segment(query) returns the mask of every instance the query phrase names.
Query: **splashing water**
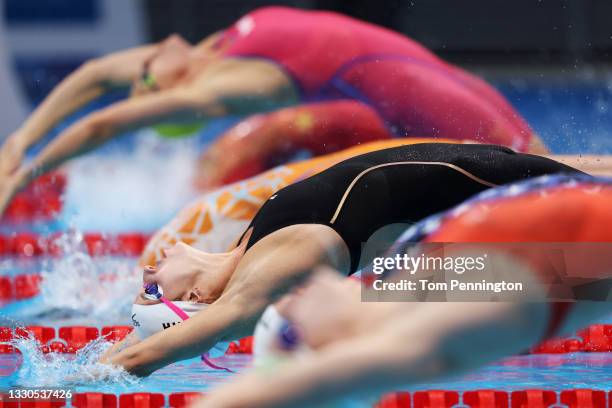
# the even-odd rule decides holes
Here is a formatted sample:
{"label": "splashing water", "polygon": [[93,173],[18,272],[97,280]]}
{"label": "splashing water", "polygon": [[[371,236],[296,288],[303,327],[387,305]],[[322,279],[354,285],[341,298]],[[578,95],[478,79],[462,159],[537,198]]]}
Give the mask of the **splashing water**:
{"label": "splashing water", "polygon": [[63,257],[44,260],[42,267],[42,281],[40,293],[36,300],[20,310],[17,317],[27,319],[55,316],[63,318],[88,316],[101,319],[107,324],[122,324],[128,322],[129,312],[134,295],[138,290],[141,277],[134,267],[134,260],[98,257],[94,259],[87,253],[81,232],[72,229],[65,233],[54,242],[62,249]]}
{"label": "splashing water", "polygon": [[154,231],[172,218],[185,204],[198,195],[193,186],[193,175],[198,155],[202,150],[194,140],[164,140],[150,134],[154,131],[146,130],[135,135],[137,141],[135,151],[122,150],[103,155],[90,155],[82,157],[72,162],[69,171],[69,181],[66,192],[66,214],[76,226],[84,230],[113,232],[132,231]]}
{"label": "splashing water", "polygon": [[107,384],[120,385],[127,387],[132,386],[140,382],[139,378],[131,375],[122,368],[107,364],[103,364],[98,361],[111,344],[102,338],[92,341],[74,355],[53,353],[45,354],[41,351],[39,343],[34,338],[16,338],[10,343],[21,351],[23,361],[18,371],[11,376],[11,383],[16,386],[33,387],[56,387],[82,385],[94,383],[98,386]]}

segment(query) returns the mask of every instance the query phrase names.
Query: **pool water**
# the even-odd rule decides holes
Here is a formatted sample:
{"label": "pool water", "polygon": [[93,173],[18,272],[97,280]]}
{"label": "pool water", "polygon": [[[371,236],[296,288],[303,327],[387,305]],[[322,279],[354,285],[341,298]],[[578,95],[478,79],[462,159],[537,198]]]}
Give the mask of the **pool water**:
{"label": "pool water", "polygon": [[[127,231],[150,233],[167,221],[188,201],[198,194],[191,188],[192,169],[202,147],[237,119],[231,118],[215,122],[195,138],[177,141],[160,140],[149,130],[111,142],[100,151],[72,162],[69,167],[64,209],[58,221],[36,226],[38,232],[71,231],[77,242],[81,231],[113,233]],[[91,326],[128,325],[131,299],[139,280],[135,258],[90,257],[76,244],[64,258],[29,261],[0,258],[0,276],[41,270],[45,277],[42,294],[33,299],[12,303],[0,309],[0,325],[7,326],[31,324],[58,327],[78,324]],[[529,79],[497,79],[496,85],[527,119],[555,153],[612,153],[612,78],[597,77],[574,81],[570,87],[566,81],[540,81]],[[612,389],[612,353],[574,353],[561,355],[528,355],[509,358],[459,378],[414,387],[410,390],[429,389],[462,390],[485,389],[515,390],[533,388],[559,390],[573,388]],[[211,369],[196,359],[171,365],[142,380],[117,375],[110,381],[84,381],[75,390],[120,393],[143,391],[159,392],[206,391],[231,378],[234,374]],[[0,354],[0,389],[31,384],[62,385],[66,382],[65,373],[78,371],[74,356],[64,355],[35,356],[32,351],[23,355]],[[251,365],[251,357],[247,355],[226,355],[217,362],[240,373]],[[123,278],[118,281],[103,281],[99,278],[110,272]],[[94,356],[101,350],[90,350]]]}
{"label": "pool water", "polygon": [[511,79],[494,81],[497,87],[524,117],[553,153],[561,154],[612,154],[612,73],[606,76],[591,77],[587,74],[583,74],[583,79],[579,80],[564,77],[540,80],[528,79]]}

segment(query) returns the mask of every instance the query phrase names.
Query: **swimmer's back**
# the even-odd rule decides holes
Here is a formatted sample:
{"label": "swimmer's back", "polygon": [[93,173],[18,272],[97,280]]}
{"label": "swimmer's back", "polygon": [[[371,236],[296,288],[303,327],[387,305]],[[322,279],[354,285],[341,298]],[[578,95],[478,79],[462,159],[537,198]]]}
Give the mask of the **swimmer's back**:
{"label": "swimmer's back", "polygon": [[256,10],[244,16],[228,29],[224,35],[229,44],[226,55],[236,56],[260,57],[276,62],[289,72],[307,94],[320,90],[337,72],[341,67],[357,58],[378,55],[392,55],[409,57],[443,66],[447,65],[422,46],[406,37],[387,29],[332,12],[301,10],[283,7],[264,7]]}
{"label": "swimmer's back", "polygon": [[517,153],[501,146],[434,143],[425,143],[386,149],[360,155],[341,162],[318,174],[280,190],[265,203],[251,223],[253,231],[248,243],[249,247],[276,230],[292,225],[313,223],[327,225],[334,229],[346,243],[351,254],[352,271],[356,270],[362,245],[378,228],[395,223],[414,223],[430,215],[443,211],[488,188],[514,181],[546,174],[579,172],[572,168],[543,157]]}

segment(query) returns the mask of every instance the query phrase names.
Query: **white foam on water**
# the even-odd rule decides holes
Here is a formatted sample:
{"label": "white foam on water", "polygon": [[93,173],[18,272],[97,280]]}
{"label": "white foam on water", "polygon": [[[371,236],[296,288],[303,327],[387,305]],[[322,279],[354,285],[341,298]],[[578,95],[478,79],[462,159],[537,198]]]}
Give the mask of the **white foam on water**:
{"label": "white foam on water", "polygon": [[132,231],[153,231],[170,219],[190,200],[197,195],[192,182],[196,160],[202,149],[195,140],[166,140],[152,136],[149,129],[132,136],[137,138],[135,150],[131,151],[84,156],[72,162],[69,168],[69,181],[65,195],[66,210],[65,216],[72,224],[85,231],[105,231],[109,232]]}
{"label": "white foam on water", "polygon": [[98,386],[108,384],[118,384],[132,386],[140,382],[138,378],[129,374],[121,367],[100,363],[99,361],[105,351],[112,345],[102,338],[92,341],[74,355],[69,354],[51,353],[45,354],[41,351],[39,343],[34,338],[17,338],[10,343],[21,351],[22,363],[18,370],[12,375],[11,381],[15,386],[30,387],[56,387],[92,384]]}
{"label": "white foam on water", "polygon": [[63,319],[86,318],[100,322],[105,325],[129,323],[130,310],[133,299],[141,284],[142,276],[135,268],[136,262],[132,259],[97,257],[93,258],[87,253],[83,240],[83,234],[75,230],[70,230],[62,235],[55,243],[62,248],[62,257],[46,259],[42,264],[42,281],[39,295],[34,302],[19,310],[15,317],[24,321],[44,319]]}

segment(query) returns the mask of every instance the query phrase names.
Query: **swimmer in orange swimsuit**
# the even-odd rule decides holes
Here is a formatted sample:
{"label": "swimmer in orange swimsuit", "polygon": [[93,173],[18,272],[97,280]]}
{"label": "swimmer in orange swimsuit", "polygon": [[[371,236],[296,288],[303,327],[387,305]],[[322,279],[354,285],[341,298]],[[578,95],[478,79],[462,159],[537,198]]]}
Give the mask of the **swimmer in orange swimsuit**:
{"label": "swimmer in orange swimsuit", "polygon": [[[321,271],[300,294],[292,296],[284,307],[284,315],[297,326],[302,339],[311,348],[306,358],[287,359],[273,370],[256,371],[243,375],[235,381],[209,393],[196,407],[308,407],[353,394],[378,393],[461,373],[508,355],[519,353],[534,346],[548,336],[568,334],[610,314],[611,257],[590,258],[579,252],[566,252],[566,262],[581,261],[581,267],[576,270],[580,283],[588,292],[582,301],[568,303],[526,302],[521,303],[501,302],[362,303],[360,285],[328,271]],[[612,240],[609,226],[612,222],[612,183],[609,178],[545,177],[489,191],[440,216],[430,217],[406,232],[390,255],[404,252],[413,241],[429,242],[579,242],[609,244]],[[543,276],[550,272],[516,254],[510,258],[509,271],[520,270],[535,277]]]}
{"label": "swimmer in orange swimsuit", "polygon": [[[36,176],[123,133],[151,125],[163,134],[174,135],[183,131],[196,132],[205,120],[230,114],[247,115],[285,108],[250,119],[223,137],[204,154],[203,170],[197,182],[204,189],[253,175],[280,163],[300,149],[306,149],[315,154],[328,153],[367,141],[395,136],[437,137],[467,139],[508,146],[520,151],[542,152],[544,147],[520,116],[499,93],[483,81],[441,60],[412,40],[397,33],[334,13],[309,11],[278,7],[269,7],[253,11],[222,32],[213,34],[194,46],[175,35],[162,42],[116,53],[87,62],[62,82],[40,105],[23,125],[10,136],[0,151],[0,214],[15,192]],[[63,131],[30,164],[23,164],[22,159],[29,148],[68,115],[109,90],[132,86],[131,98],[88,115]]]}

